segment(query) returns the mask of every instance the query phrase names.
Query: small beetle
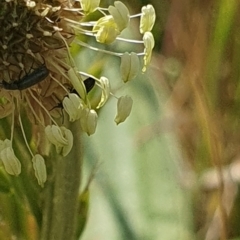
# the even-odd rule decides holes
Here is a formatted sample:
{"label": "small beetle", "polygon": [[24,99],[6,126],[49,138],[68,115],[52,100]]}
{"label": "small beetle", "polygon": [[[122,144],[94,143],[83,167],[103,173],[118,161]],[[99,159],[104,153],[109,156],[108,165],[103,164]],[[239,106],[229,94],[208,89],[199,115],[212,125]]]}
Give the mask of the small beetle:
{"label": "small beetle", "polygon": [[[89,93],[91,91],[95,84],[95,79],[94,79],[90,77],[89,77],[83,81],[84,84],[86,89],[86,93]],[[50,111],[56,108],[64,109],[63,108],[63,106],[62,101],[58,100],[61,101],[56,105],[58,106],[53,107]],[[78,92],[73,88],[71,90],[70,88],[70,93],[74,93],[78,95],[79,96]]]}
{"label": "small beetle", "polygon": [[[90,77],[89,77],[83,81],[84,85],[86,89],[86,92],[89,93],[91,91],[95,84],[95,79],[94,79]],[[78,95],[79,95],[75,89],[73,87],[70,91],[70,93],[74,93]]]}
{"label": "small beetle", "polygon": [[86,91],[87,93],[91,91],[95,84],[95,79],[94,79],[90,77],[89,77],[83,81],[84,85],[85,85]]}
{"label": "small beetle", "polygon": [[40,67],[36,69],[32,72],[31,73],[26,75],[18,81],[17,81],[10,83],[7,82],[3,80],[1,84],[5,90],[23,90],[33,86],[34,85],[39,83],[45,79],[49,74],[49,70],[47,69],[45,65],[41,65]]}
{"label": "small beetle", "polygon": [[[86,93],[89,93],[91,91],[95,84],[95,79],[94,79],[90,77],[89,77],[83,81],[84,84],[86,89]],[[63,113],[63,105],[62,100],[61,102],[58,98],[59,102],[59,103],[51,109],[49,110],[52,111],[54,109],[58,108],[59,110],[60,108],[62,113]],[[79,96],[78,92],[73,88],[71,88],[70,91],[70,93],[74,93],[78,95]],[[63,117],[62,119],[64,120],[64,115],[62,114]]]}

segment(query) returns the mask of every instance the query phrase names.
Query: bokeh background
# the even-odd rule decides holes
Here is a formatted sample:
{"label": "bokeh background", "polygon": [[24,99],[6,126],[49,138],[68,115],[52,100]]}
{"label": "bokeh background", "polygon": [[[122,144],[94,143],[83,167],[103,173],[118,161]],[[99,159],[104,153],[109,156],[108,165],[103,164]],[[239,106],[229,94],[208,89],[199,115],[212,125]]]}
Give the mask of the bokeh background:
{"label": "bokeh background", "polygon": [[[239,0],[156,0],[146,1],[134,0],[125,2],[132,13],[138,13],[143,5],[152,4],[156,10],[157,18],[153,32],[156,42],[151,66],[145,74],[139,74],[136,79],[120,88],[121,79],[118,70],[118,62],[110,58],[102,60],[94,53],[90,55],[83,50],[76,58],[80,69],[105,75],[110,78],[115,95],[130,94],[134,101],[132,113],[125,123],[116,126],[113,120],[116,112],[115,99],[111,99],[99,114],[100,118],[96,134],[85,138],[84,178],[86,182],[93,168],[95,168],[95,174],[90,186],[90,197],[88,221],[81,239],[86,240],[213,240],[240,240],[240,206],[238,189],[240,178],[240,120],[240,37]],[[138,37],[137,24],[133,23],[131,32],[125,33],[130,37]],[[118,43],[121,50],[128,47]],[[106,1],[109,5],[114,1]]]}

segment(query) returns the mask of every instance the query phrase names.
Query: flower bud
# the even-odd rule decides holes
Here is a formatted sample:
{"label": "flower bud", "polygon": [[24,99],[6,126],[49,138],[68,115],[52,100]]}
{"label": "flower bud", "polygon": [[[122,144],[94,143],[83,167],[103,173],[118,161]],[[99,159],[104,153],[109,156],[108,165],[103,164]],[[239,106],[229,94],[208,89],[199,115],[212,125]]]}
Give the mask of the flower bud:
{"label": "flower bud", "polygon": [[114,121],[115,121],[117,125],[122,122],[129,116],[132,108],[133,101],[131,97],[126,95],[127,96],[123,96],[118,99],[117,108],[117,114]]}
{"label": "flower bud", "polygon": [[38,184],[43,187],[43,186],[47,179],[47,174],[46,167],[44,159],[41,155],[37,154],[33,157],[32,161],[33,163],[34,172],[35,170],[35,175],[38,181]]}
{"label": "flower bud", "polygon": [[125,83],[136,77],[138,73],[139,69],[140,62],[139,64],[139,59],[136,53],[130,53],[132,54],[126,53],[124,53],[121,58],[121,67],[120,65],[121,74],[122,78]]}

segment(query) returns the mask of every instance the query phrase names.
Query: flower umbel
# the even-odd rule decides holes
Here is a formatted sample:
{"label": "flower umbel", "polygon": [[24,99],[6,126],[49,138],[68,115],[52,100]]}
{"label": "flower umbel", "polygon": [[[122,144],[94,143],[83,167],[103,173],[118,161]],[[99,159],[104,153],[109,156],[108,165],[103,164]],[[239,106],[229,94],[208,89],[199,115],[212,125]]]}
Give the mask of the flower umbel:
{"label": "flower umbel", "polygon": [[[139,59],[143,55],[142,61],[144,72],[150,60],[154,42],[150,32],[155,20],[155,12],[151,4],[144,8],[141,14],[131,16],[126,6],[122,2],[117,1],[106,9],[99,6],[100,1],[81,0],[77,1],[71,0],[58,0],[54,1],[46,0],[1,0],[0,5],[0,24],[2,28],[0,34],[0,119],[7,118],[11,123],[11,132],[7,129],[3,130],[6,137],[5,142],[11,135],[10,146],[1,148],[0,156],[6,171],[10,174],[18,175],[21,170],[21,165],[12,148],[15,127],[14,118],[18,118],[19,123],[25,143],[32,157],[35,174],[41,186],[46,180],[46,170],[42,156],[41,147],[36,144],[30,144],[31,140],[47,138],[56,147],[57,153],[66,156],[71,150],[74,141],[71,132],[64,125],[63,110],[69,115],[69,121],[75,121],[80,119],[79,127],[89,135],[95,132],[98,118],[96,110],[104,106],[108,99],[112,94],[110,84],[111,80],[103,76],[97,78],[89,74],[78,71],[69,49],[70,43],[76,43],[92,51],[96,51],[122,58],[121,70],[123,82],[127,82],[138,75]],[[115,41],[124,41],[131,44],[142,44],[144,50],[139,53],[129,53],[114,52],[92,46],[74,37],[78,35],[84,35],[90,38],[95,38],[96,42],[103,44],[109,44]],[[139,31],[145,35],[141,41],[121,38],[121,32],[130,25],[131,18],[141,16],[141,26]],[[99,88],[102,92],[98,103],[94,110],[88,98],[88,93],[94,86]],[[121,123],[129,114],[131,109],[130,104],[124,112],[124,104],[118,104],[119,113],[116,122]],[[28,119],[34,129],[31,136],[25,134],[25,126],[22,122],[23,116]],[[96,21],[86,20],[85,16],[96,11],[103,15]],[[93,80],[89,82],[83,78]],[[7,165],[10,161],[12,165]]]}

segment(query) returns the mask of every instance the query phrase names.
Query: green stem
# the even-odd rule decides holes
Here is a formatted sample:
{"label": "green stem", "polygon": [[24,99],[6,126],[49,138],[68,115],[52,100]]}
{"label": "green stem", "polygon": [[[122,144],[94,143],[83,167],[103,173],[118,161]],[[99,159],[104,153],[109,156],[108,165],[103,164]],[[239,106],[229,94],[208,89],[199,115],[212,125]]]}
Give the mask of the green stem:
{"label": "green stem", "polygon": [[78,205],[78,198],[80,183],[82,164],[82,152],[80,125],[78,121],[69,125],[74,136],[74,144],[72,149],[68,156],[63,157],[56,155],[54,159],[50,159],[53,161],[53,171],[47,184],[44,196],[43,221],[41,232],[41,240],[55,240],[53,239],[62,240],[75,240],[75,234],[77,221]]}

